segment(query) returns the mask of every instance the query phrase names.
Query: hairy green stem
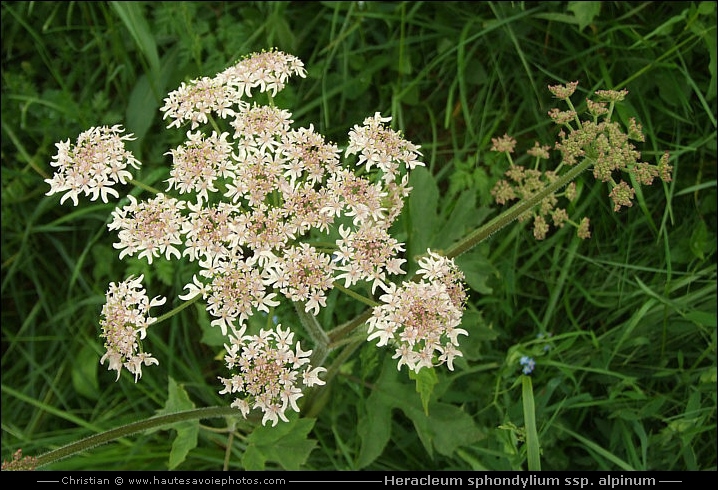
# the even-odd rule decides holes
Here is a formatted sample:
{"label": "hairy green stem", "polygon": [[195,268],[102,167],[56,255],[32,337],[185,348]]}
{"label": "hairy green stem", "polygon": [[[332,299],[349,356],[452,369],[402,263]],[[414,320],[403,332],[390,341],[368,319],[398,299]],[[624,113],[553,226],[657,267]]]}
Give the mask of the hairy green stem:
{"label": "hairy green stem", "polygon": [[155,429],[165,425],[183,421],[225,417],[236,417],[241,415],[237,409],[230,407],[209,407],[179,412],[172,414],[153,417],[93,435],[73,443],[48,452],[37,457],[37,468],[42,467],[65,458],[106,443],[150,429]]}
{"label": "hairy green stem", "polygon": [[330,341],[329,345],[330,349],[336,348],[341,340],[343,340],[346,336],[354,331],[358,327],[365,323],[372,315],[372,309],[368,309],[355,317],[351,320],[337,327],[328,333]]}
{"label": "hairy green stem", "polygon": [[156,195],[160,194],[163,192],[159,190],[140,181],[138,181],[134,179],[130,179],[129,182],[130,183],[135,186],[152,193]]}
{"label": "hairy green stem", "polygon": [[[445,256],[449,258],[454,258],[468,251],[488,238],[494,233],[505,227],[538,204],[544,199],[576,179],[580,174],[589,168],[595,163],[593,159],[585,158],[581,163],[577,164],[556,180],[531,197],[521,201],[483,225],[476,229],[446,251]],[[340,345],[345,337],[369,319],[372,310],[366,310],[355,318],[331,331],[329,335],[330,342],[329,346],[330,350]]]}
{"label": "hairy green stem", "polygon": [[[143,431],[186,420],[236,416],[238,411],[231,407],[210,407],[154,417],[94,435],[42,455],[37,458],[37,467],[44,466],[102,444]],[[536,205],[543,199],[574,180],[577,176],[593,164],[592,160],[586,159],[561,177],[530,198],[518,203],[477,229],[447,251],[446,256],[452,258],[466,252],[509,224]],[[322,328],[314,316],[306,312],[303,304],[296,303],[295,308],[304,327],[314,342],[315,348],[313,363],[321,366],[329,350],[338,347],[338,342],[368,320],[371,316],[372,310],[368,309],[351,320],[333,330],[328,334]],[[199,294],[165,314],[157,318],[157,323],[169,318],[198,300]],[[355,342],[346,347],[342,359],[357,348],[362,342]],[[154,192],[152,188],[136,183],[141,187]],[[535,466],[536,462],[532,459],[531,466]],[[366,298],[362,297],[362,302],[367,303]],[[347,292],[346,288],[341,287],[342,291]],[[523,389],[525,396],[527,386]]]}
{"label": "hairy green stem", "polygon": [[302,324],[314,343],[314,347],[311,361],[313,366],[321,366],[323,363],[328,353],[328,348],[330,341],[328,336],[313,314],[306,312],[303,302],[294,302],[295,310]]}
{"label": "hairy green stem", "polygon": [[334,287],[342,292],[359,301],[371,307],[376,306],[379,304],[371,299],[361,295],[341,285],[340,281],[335,281],[333,284]]}
{"label": "hairy green stem", "polygon": [[190,299],[181,303],[181,304],[170,311],[164,314],[157,318],[154,324],[157,324],[173,316],[189,306],[199,300],[202,294],[198,294]]}
{"label": "hairy green stem", "polygon": [[568,184],[576,178],[584,171],[588,169],[595,162],[591,159],[587,158],[580,163],[573,167],[563,175],[540,191],[534,195],[526,199],[521,201],[469,234],[459,242],[448,249],[445,255],[449,258],[454,258],[466,252],[485,240],[494,233],[500,230],[540,203],[544,199]]}
{"label": "hairy green stem", "polygon": [[339,353],[327,370],[326,376],[324,378],[326,384],[314,388],[308,395],[302,408],[305,417],[313,418],[318,416],[328,401],[330,396],[329,387],[333,378],[340,373],[341,367],[360,346],[364,343],[365,339],[358,339],[345,346],[343,350]]}

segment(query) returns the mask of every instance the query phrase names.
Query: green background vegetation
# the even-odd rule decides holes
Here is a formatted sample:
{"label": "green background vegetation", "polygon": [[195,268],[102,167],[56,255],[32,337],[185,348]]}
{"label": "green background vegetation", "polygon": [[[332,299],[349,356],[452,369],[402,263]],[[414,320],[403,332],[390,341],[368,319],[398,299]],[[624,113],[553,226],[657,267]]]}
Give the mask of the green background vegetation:
{"label": "green background vegetation", "polygon": [[[224,374],[217,342],[202,308],[192,308],[149,330],[147,349],[160,360],[136,385],[126,372],[119,381],[98,362],[103,350],[97,322],[108,284],[144,272],[149,296],[165,295],[171,308],[191,271],[184,265],[118,259],[106,222],[115,202],[59,206],[59,196],[45,197],[55,141],[72,139],[91,126],[122,124],[138,138],[130,147],[144,164],[137,179],[160,186],[168,171],[166,151],[182,142],[184,131],[165,130],[158,110],[165,94],[191,78],[213,75],[248,53],[276,47],[302,59],[309,72],[306,79],[292,79],[276,102],[294,113],[295,127],[311,125],[341,146],[350,128],[378,110],[424,152],[427,171],[414,176],[415,187],[396,232],[410,256],[429,246],[439,251],[500,210],[488,192],[506,169],[506,161],[490,151],[491,139],[507,133],[518,139],[516,158],[522,164],[535,141],[551,145],[557,133],[546,112],[555,105],[546,85],[579,80],[576,105],[597,89],[629,89],[617,115],[622,122],[634,116],[644,127],[643,159],[654,164],[665,149],[672,154],[675,181],[642,189],[635,206],[614,214],[605,186],[586,174],[579,181],[581,196],[568,214],[592,219],[592,239],[580,242],[568,226],[537,242],[527,224],[515,223],[458,259],[472,288],[463,327],[469,331],[454,372],[439,368],[426,416],[415,382],[397,371],[389,352],[366,342],[345,359],[327,387],[310,395],[313,410],[288,424],[249,431],[241,422],[231,442],[223,418],[143,432],[51,464],[48,469],[221,469],[225,463],[225,447],[230,442],[229,468],[348,469],[526,469],[538,443],[543,470],[716,470],[716,3],[708,2],[2,2],[2,460],[9,460],[16,449],[36,456],[89,435],[179,408],[227,405],[216,377]],[[363,310],[334,292],[319,321],[331,328]],[[527,354],[537,361],[530,386],[522,385],[519,358]],[[533,402],[533,417],[524,416],[526,402]]]}

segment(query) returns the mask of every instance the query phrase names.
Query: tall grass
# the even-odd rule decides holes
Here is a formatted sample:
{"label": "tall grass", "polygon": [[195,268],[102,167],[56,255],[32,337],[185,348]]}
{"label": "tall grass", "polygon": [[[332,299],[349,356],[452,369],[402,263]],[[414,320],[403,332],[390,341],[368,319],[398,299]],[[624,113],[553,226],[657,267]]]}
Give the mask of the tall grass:
{"label": "tall grass", "polygon": [[[306,458],[265,460],[265,468],[406,470],[410,469],[543,470],[716,470],[716,10],[713,2],[2,2],[2,460],[9,460],[16,449],[35,456],[100,432],[165,412],[174,381],[187,392],[189,406],[226,406],[216,383],[221,346],[202,307],[192,307],[152,330],[153,353],[161,362],[136,385],[128,375],[118,381],[98,363],[103,351],[97,322],[108,283],[142,272],[152,293],[174,299],[192,271],[163,261],[151,267],[137,259],[118,260],[105,224],[114,204],[87,203],[72,209],[45,195],[55,143],[95,125],[122,123],[138,137],[131,147],[144,164],[139,180],[160,186],[167,175],[167,150],[180,143],[181,132],[165,130],[158,111],[164,95],[186,79],[213,75],[246,54],[275,47],[301,58],[309,70],[307,79],[293,80],[276,102],[293,110],[296,127],[313,125],[331,140],[344,143],[348,129],[376,111],[393,116],[393,125],[422,148],[429,173],[412,194],[396,232],[411,254],[428,246],[438,250],[499,211],[489,192],[507,166],[491,149],[491,138],[508,133],[517,139],[519,156],[537,140],[550,145],[557,134],[546,113],[554,103],[546,85],[578,80],[581,99],[597,89],[629,89],[617,116],[624,122],[635,116],[644,127],[643,159],[651,162],[668,149],[675,172],[672,183],[643,188],[634,207],[613,213],[606,188],[587,176],[579,182],[581,197],[569,212],[592,219],[592,239],[580,242],[567,227],[537,242],[527,226],[517,222],[458,259],[472,288],[462,327],[470,332],[454,372],[440,370],[427,416],[413,381],[373,345],[365,342],[339,360],[340,373],[312,397],[312,424],[303,438],[281,435]],[[176,426],[123,438],[49,465],[49,469],[162,469],[171,465]],[[229,418],[202,420],[197,446],[176,467],[189,470],[222,469],[227,453],[229,468],[247,467],[243,456],[263,440]],[[363,310],[363,305],[345,307],[333,292],[321,324],[337,326]],[[529,383],[523,382],[518,359],[527,354],[538,363]]]}

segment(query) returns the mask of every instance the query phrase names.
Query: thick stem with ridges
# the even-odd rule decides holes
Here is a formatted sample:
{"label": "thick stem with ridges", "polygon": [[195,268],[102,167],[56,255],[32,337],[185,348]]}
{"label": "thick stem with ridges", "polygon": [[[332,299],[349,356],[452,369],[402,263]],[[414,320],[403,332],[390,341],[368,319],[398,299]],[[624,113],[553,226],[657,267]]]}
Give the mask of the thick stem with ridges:
{"label": "thick stem with ridges", "polygon": [[586,158],[580,163],[570,169],[566,173],[537,193],[529,198],[521,201],[497,216],[468,235],[459,242],[448,249],[445,254],[447,258],[454,258],[466,252],[485,240],[493,234],[506,226],[537,205],[544,199],[570,183],[591,166],[595,162],[591,159]]}
{"label": "thick stem with ridges", "polygon": [[228,417],[241,417],[240,413],[236,408],[228,407],[210,407],[185,411],[172,414],[153,417],[93,435],[76,442],[48,452],[37,457],[36,463],[38,468],[42,467],[65,458],[106,443],[150,429],[154,429],[178,422],[211,418]]}

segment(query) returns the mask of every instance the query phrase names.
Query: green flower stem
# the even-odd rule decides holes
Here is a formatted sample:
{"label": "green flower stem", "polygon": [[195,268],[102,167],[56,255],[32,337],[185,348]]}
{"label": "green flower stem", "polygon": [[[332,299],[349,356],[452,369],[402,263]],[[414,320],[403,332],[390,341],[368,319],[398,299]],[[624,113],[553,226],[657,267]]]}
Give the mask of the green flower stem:
{"label": "green flower stem", "polygon": [[331,394],[329,387],[333,378],[340,373],[341,367],[350,357],[365,341],[365,339],[358,339],[347,345],[337,356],[327,370],[326,374],[323,378],[326,384],[321,386],[317,386],[309,392],[302,407],[302,412],[306,418],[314,418],[318,416],[328,401]]}
{"label": "green flower stem", "polygon": [[237,409],[230,407],[209,407],[179,412],[172,414],[153,417],[93,435],[78,441],[43,454],[37,457],[37,468],[42,467],[100,445],[150,429],[156,429],[162,426],[183,421],[225,417],[236,417],[240,415]]}
{"label": "green flower stem", "polygon": [[570,169],[566,173],[534,195],[526,199],[521,201],[472,232],[459,242],[448,249],[445,254],[447,258],[454,258],[466,252],[485,240],[493,234],[503,228],[540,203],[543,199],[557,191],[571,182],[576,178],[584,171],[591,167],[594,163],[593,159],[586,158],[580,163]]}
{"label": "green flower stem", "polygon": [[355,299],[371,307],[378,306],[379,303],[371,299],[361,295],[341,285],[340,281],[335,281],[333,284],[334,287],[342,292]]}
{"label": "green flower stem", "polygon": [[373,310],[369,309],[365,310],[365,311],[346,323],[341,325],[330,331],[328,335],[330,340],[329,345],[330,350],[336,348],[344,338],[358,327],[362,325],[371,317]]}
{"label": "green flower stem", "polygon": [[311,338],[314,344],[312,359],[311,361],[313,366],[322,366],[328,352],[328,348],[330,340],[327,334],[319,323],[314,315],[305,311],[304,303],[298,302],[294,302],[295,310],[303,326]]}
{"label": "green flower stem", "polygon": [[229,435],[227,443],[227,446],[225,450],[225,456],[223,466],[223,471],[228,471],[230,466],[232,451],[234,440],[236,423],[233,420],[230,425]]}
{"label": "green flower stem", "polygon": [[[476,246],[538,204],[545,198],[554,193],[574,180],[583,172],[589,168],[595,163],[593,159],[586,158],[580,163],[569,169],[566,173],[537,193],[529,198],[521,201],[483,225],[476,229],[446,251],[445,256],[449,258],[454,258],[466,252]],[[342,340],[371,317],[372,309],[365,311],[353,319],[329,332],[329,351],[345,343]],[[368,302],[366,298],[335,283],[335,287],[337,287],[351,296],[371,306],[376,306],[375,302]]]}
{"label": "green flower stem", "polygon": [[208,114],[208,122],[211,124],[212,128],[216,131],[217,135],[221,135],[223,133],[222,132],[213,116],[210,114]]}
{"label": "green flower stem", "polygon": [[138,181],[134,179],[130,179],[129,182],[130,183],[135,186],[152,193],[156,195],[160,194],[163,192],[159,190],[142,182]]}
{"label": "green flower stem", "polygon": [[164,314],[157,318],[154,324],[157,324],[173,316],[189,306],[199,300],[202,294],[198,294],[190,299],[181,303],[181,304],[170,311]]}
{"label": "green flower stem", "polygon": [[[566,98],[562,99],[567,105],[569,109],[569,110],[573,111],[575,115],[574,120],[577,126],[577,129],[581,129],[583,125],[583,124],[578,115],[578,112],[572,102],[569,96]],[[569,125],[569,129],[571,129],[570,127]]]}

